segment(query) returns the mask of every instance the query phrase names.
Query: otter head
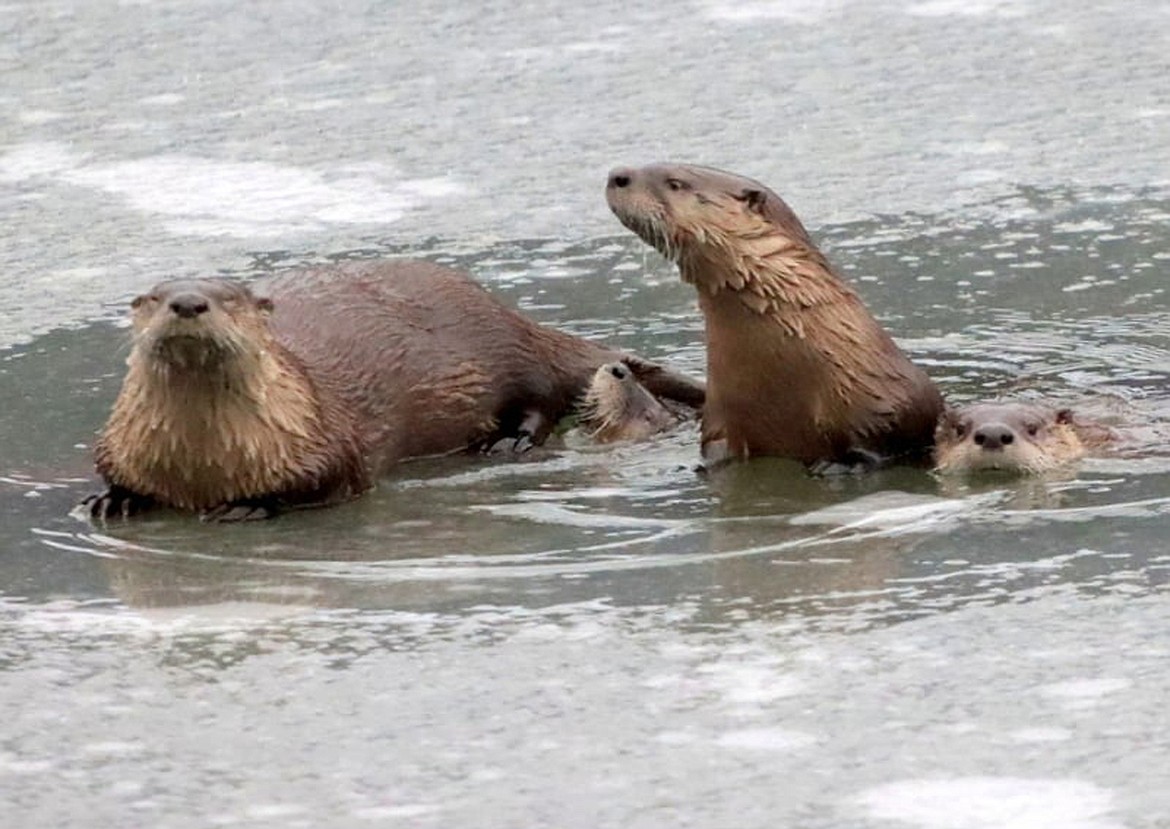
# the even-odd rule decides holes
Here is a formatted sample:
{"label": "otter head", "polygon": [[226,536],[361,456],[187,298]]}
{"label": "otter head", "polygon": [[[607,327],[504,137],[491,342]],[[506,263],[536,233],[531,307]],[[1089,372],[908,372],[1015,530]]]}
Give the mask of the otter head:
{"label": "otter head", "polygon": [[622,362],[604,364],[596,371],[583,401],[581,422],[593,439],[602,442],[644,439],[675,424],[678,418],[638,381],[632,370]]}
{"label": "otter head", "polygon": [[941,417],[935,435],[935,467],[941,473],[960,474],[985,470],[996,470],[1021,474],[1041,473],[1078,458],[1083,454],[1083,448],[1074,426],[1072,411],[1066,409],[1054,410],[1026,404],[996,403],[974,405],[958,409],[947,409]]}
{"label": "otter head", "polygon": [[655,164],[639,168],[618,168],[610,172],[607,185],[607,201],[612,211],[626,227],[679,266],[682,278],[713,295],[727,288],[742,293],[745,303],[760,311],[767,310],[773,300],[805,307],[822,299],[827,280],[831,284],[830,295],[838,294],[837,279],[793,210],[777,195],[758,181],[707,167],[676,164]]}
{"label": "otter head", "polygon": [[132,301],[134,344],[131,360],[141,365],[181,373],[191,372],[202,373],[226,370],[237,362],[257,359],[269,340],[267,317],[273,306],[271,300],[256,297],[248,288],[240,284],[218,279],[164,281]]}

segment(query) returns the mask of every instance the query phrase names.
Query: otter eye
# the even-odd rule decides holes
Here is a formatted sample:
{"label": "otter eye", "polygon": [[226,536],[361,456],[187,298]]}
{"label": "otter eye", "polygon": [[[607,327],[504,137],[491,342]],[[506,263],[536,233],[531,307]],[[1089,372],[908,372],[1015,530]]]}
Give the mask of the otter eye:
{"label": "otter eye", "polygon": [[746,205],[749,209],[759,213],[763,212],[767,200],[767,196],[763,191],[754,189],[748,189],[743,192],[740,198]]}
{"label": "otter eye", "polygon": [[1038,423],[1034,422],[1029,422],[1025,427],[1027,435],[1031,437],[1035,437],[1039,431],[1040,427]]}
{"label": "otter eye", "polygon": [[666,181],[666,186],[672,191],[678,192],[690,189],[690,186],[685,182],[676,178],[668,178]]}
{"label": "otter eye", "polygon": [[964,423],[957,423],[954,427],[955,436],[960,439],[964,438],[967,434],[969,430],[968,425]]}

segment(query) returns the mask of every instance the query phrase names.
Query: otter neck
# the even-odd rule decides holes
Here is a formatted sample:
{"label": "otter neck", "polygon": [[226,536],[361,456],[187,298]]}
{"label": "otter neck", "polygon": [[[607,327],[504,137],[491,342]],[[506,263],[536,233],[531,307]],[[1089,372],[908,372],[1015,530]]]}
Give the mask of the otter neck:
{"label": "otter neck", "polygon": [[323,428],[314,389],[301,368],[289,363],[287,355],[265,349],[196,371],[134,351],[130,359],[128,374],[106,429],[99,452],[109,463],[112,480],[133,490],[147,493],[177,507],[196,510],[284,489],[319,445]]}
{"label": "otter neck", "polygon": [[744,305],[757,313],[776,315],[840,301],[854,294],[836,275],[827,261],[816,247],[790,236],[774,231],[744,236],[726,237],[717,233],[708,233],[702,243],[683,246],[679,254],[678,262],[681,278],[712,297],[722,291],[734,291]]}

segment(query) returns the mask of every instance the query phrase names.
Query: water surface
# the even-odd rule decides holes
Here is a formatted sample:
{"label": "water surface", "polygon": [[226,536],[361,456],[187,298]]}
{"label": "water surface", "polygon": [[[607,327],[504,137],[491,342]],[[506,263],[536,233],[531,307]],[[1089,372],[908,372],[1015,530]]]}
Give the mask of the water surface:
{"label": "water surface", "polygon": [[[1133,829],[1170,823],[1165,785],[1170,476],[1166,447],[1170,361],[1167,11],[1157,2],[1075,9],[1047,2],[769,2],[667,6],[283,4],[271,9],[181,0],[123,4],[11,3],[0,7],[0,259],[0,671],[0,805],[10,826],[728,826]],[[692,290],[607,213],[601,192],[608,167],[662,158],[712,163],[759,177],[787,197],[881,320],[956,402],[1005,395],[1061,403],[1126,428],[1128,450],[1043,480],[946,482],[914,468],[838,480],[814,480],[789,463],[767,460],[699,476],[694,426],[647,445],[596,448],[571,438],[515,461],[456,458],[405,464],[359,502],[249,527],[210,527],[174,514],[96,527],[68,513],[95,486],[87,451],[118,389],[126,353],[124,301],[159,278],[192,273],[251,277],[303,263],[378,256],[421,256],[461,267],[538,319],[702,373],[705,353]]]}

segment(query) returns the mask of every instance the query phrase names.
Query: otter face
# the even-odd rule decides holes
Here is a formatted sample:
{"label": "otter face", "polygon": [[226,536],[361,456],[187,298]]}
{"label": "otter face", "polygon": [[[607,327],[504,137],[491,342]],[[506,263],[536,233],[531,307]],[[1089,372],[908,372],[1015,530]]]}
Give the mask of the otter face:
{"label": "otter face", "polygon": [[688,250],[697,247],[729,248],[737,241],[753,240],[779,230],[808,244],[807,233],[795,215],[779,196],[757,181],[711,168],[678,164],[655,164],[639,168],[617,168],[609,173],[606,192],[608,205],[623,224],[676,264]]}
{"label": "otter face", "polygon": [[265,327],[267,314],[272,310],[271,300],[256,297],[244,285],[220,279],[170,280],[159,284],[150,291],[135,298],[131,304],[133,311],[134,350],[137,355],[168,366],[180,368],[212,367],[223,363],[232,357],[242,357],[255,348],[257,327]]}
{"label": "otter face", "polygon": [[595,373],[582,405],[582,425],[590,430],[591,437],[599,442],[611,442],[621,440],[643,440],[675,424],[678,420],[660,401],[641,384],[630,369],[623,362],[603,364]]}
{"label": "otter face", "polygon": [[948,409],[940,419],[936,432],[935,460],[937,472],[959,474],[984,470],[997,470],[1021,474],[1040,473],[1079,458],[1083,453],[1083,447],[1073,427],[1072,412],[1066,409],[1055,411],[1041,407],[1023,404],[979,404],[959,409]]}

